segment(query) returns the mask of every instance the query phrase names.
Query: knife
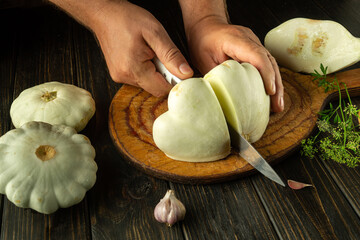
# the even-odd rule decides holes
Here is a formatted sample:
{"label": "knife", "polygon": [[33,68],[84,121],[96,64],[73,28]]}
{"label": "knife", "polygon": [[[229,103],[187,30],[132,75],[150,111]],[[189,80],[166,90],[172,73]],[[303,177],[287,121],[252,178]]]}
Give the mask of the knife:
{"label": "knife", "polygon": [[[275,171],[261,155],[257,151],[250,143],[229,124],[228,125],[229,131],[231,139],[232,145],[239,150],[239,155],[244,159],[252,166],[265,176],[271,180],[279,184],[285,188],[285,184]],[[160,72],[163,76],[170,84],[174,86],[178,83],[182,81],[182,80],[170,73],[160,60],[156,57],[152,60],[158,72]]]}

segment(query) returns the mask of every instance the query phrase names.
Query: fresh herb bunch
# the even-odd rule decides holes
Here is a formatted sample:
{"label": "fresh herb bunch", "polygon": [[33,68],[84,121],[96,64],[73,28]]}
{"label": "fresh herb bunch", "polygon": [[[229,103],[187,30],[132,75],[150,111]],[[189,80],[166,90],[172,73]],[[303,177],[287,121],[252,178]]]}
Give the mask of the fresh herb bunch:
{"label": "fresh herb bunch", "polygon": [[[324,88],[325,92],[337,89],[339,95],[338,106],[334,106],[330,103],[329,108],[319,112],[319,117],[317,124],[319,131],[316,135],[302,141],[302,154],[310,158],[314,158],[316,153],[324,159],[330,159],[342,164],[345,164],[349,167],[357,167],[360,162],[360,138],[359,125],[354,123],[353,118],[357,118],[360,110],[354,105],[352,103],[346,86],[344,83],[339,83],[336,77],[329,79],[327,75],[327,67],[324,67],[321,63],[320,67],[321,73],[315,70],[312,76],[314,77],[313,81],[317,81],[319,86]],[[340,84],[344,85],[347,101],[342,100],[342,95],[340,87]],[[325,137],[319,137],[322,132]]]}

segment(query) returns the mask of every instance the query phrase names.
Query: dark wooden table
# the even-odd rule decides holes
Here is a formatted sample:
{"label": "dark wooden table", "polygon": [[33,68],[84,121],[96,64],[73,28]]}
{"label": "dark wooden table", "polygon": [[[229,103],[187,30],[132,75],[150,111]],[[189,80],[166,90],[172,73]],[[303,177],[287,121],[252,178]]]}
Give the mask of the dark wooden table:
{"label": "dark wooden table", "polygon": [[[111,100],[120,86],[111,81],[101,52],[92,34],[64,13],[50,6],[33,8],[16,8],[0,10],[1,35],[0,40],[0,135],[13,128],[9,114],[10,105],[23,89],[48,81],[57,81],[74,84],[90,91],[95,99],[97,109],[96,114],[83,133],[90,138],[96,150],[96,161],[98,165],[97,182],[81,203],[67,209],[61,209],[50,215],[43,215],[29,209],[18,208],[1,195],[0,202],[1,239],[223,239],[360,239],[360,169],[351,169],[335,163],[317,158],[313,160],[303,157],[297,152],[274,167],[283,179],[294,179],[312,184],[316,187],[296,191],[279,186],[259,174],[225,183],[205,185],[186,185],[168,182],[147,175],[130,166],[116,150],[108,133],[108,111]],[[298,17],[335,20],[343,25],[354,35],[360,37],[360,0],[263,0],[241,1],[228,1],[229,14],[232,22],[250,27],[262,40],[268,31],[287,19]],[[163,24],[176,44],[187,57],[187,53],[180,11],[177,1],[160,0],[156,1],[138,1],[140,5],[150,10]],[[152,210],[168,189],[174,189],[187,208],[187,214],[184,221],[169,228],[155,221]],[[360,99],[354,99],[359,107]],[[359,63],[352,68],[360,67]]]}

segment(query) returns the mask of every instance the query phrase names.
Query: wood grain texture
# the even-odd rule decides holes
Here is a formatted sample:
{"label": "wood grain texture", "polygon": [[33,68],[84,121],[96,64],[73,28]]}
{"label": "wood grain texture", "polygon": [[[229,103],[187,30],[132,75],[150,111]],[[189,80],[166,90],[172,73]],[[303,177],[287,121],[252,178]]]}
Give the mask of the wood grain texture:
{"label": "wood grain texture", "polygon": [[[345,207],[340,204],[340,207],[344,207],[346,212],[349,205],[353,208],[359,217],[359,191],[355,190],[359,184],[358,179],[359,169],[351,169],[325,159],[318,160],[321,167],[323,163],[323,172],[318,172],[310,171],[303,165],[293,165],[294,162],[300,161],[313,162],[305,157],[299,158],[297,153],[281,164],[282,171],[280,173],[283,177],[312,183],[312,175],[316,175],[319,179],[332,177],[337,186],[335,188],[337,192],[333,194],[334,186],[332,182],[329,187],[325,184],[320,187],[324,190],[312,198],[317,200],[318,204],[310,208],[294,211],[298,206],[299,200],[298,194],[295,194],[296,199],[292,200],[288,195],[275,205],[268,201],[274,201],[274,198],[265,198],[264,204],[270,204],[269,208],[269,214],[278,228],[279,235],[286,239],[307,239],[311,238],[334,239],[358,239],[359,226],[354,226],[353,233],[346,225],[348,220],[346,215],[342,216],[342,210],[332,206],[336,200],[333,199],[332,195],[336,198],[343,194],[346,198]],[[306,1],[267,1],[263,1],[275,17],[273,20],[267,20],[276,26],[282,22],[295,17],[307,17],[317,19],[330,19],[338,22],[346,28],[355,36],[360,37],[360,30],[357,25],[360,18],[358,9],[359,1],[326,1],[322,0]],[[337,215],[342,222],[338,225],[329,223],[329,217],[333,220],[333,209],[337,209],[335,211]],[[282,218],[283,214],[273,210],[280,207],[285,211],[293,212]],[[259,181],[258,191],[264,191],[264,181]],[[303,208],[310,207],[309,202],[304,200]],[[360,64],[358,63],[350,67],[350,69],[360,68]],[[283,199],[286,199],[286,203],[295,206],[283,206]],[[359,106],[359,98],[351,98]],[[328,199],[322,197],[323,193],[328,193]],[[317,216],[313,220],[309,220],[309,215]],[[307,191],[312,189],[304,189],[305,196],[308,197]],[[324,211],[324,205],[321,201],[326,202],[326,211]],[[266,186],[265,188],[271,192],[274,190]],[[326,235],[326,229],[333,232]],[[280,190],[275,196],[281,195]],[[274,217],[270,211],[275,212]],[[325,178],[322,174],[328,174]]]}
{"label": "wood grain texture", "polygon": [[93,189],[89,192],[90,196],[90,203],[92,239],[96,240],[107,239],[183,239],[183,235],[181,225],[175,225],[169,229],[165,224],[161,224],[156,221],[153,216],[153,209],[163,196],[168,188],[168,184],[165,182],[146,175],[130,167],[119,155],[116,150],[112,145],[111,140],[105,128],[107,127],[105,123],[103,134],[96,136],[100,141],[96,148],[98,156],[97,160],[99,168],[97,181]]}
{"label": "wood grain texture", "polygon": [[344,1],[340,3],[335,0],[326,1],[324,0],[313,0],[316,5],[332,19],[342,24],[346,28],[355,36],[360,37],[360,30],[357,26],[360,24],[359,13],[360,6],[360,2],[356,0]]}
{"label": "wood grain texture", "polygon": [[273,239],[278,239],[277,234],[260,200],[256,194],[254,187],[251,183],[250,178],[240,182],[235,181],[224,184],[200,185],[191,185],[173,184],[176,195],[184,204],[187,209],[187,214],[183,222],[181,222],[186,234],[186,239]]}
{"label": "wood grain texture", "polygon": [[[0,14],[0,26],[3,31],[10,33],[0,38],[0,46],[7,46],[7,48],[1,51],[0,58],[0,98],[1,96],[0,105],[0,111],[1,115],[0,122],[0,136],[1,136],[11,129],[10,110],[10,106],[12,101],[13,95],[13,87],[16,59],[16,52],[14,43],[14,39],[16,39],[16,35],[15,32],[11,31],[11,26],[5,23],[11,15],[11,13],[4,14]],[[3,217],[1,213],[3,212],[4,198],[3,194],[0,197],[0,226],[3,226],[4,222],[2,221]],[[3,232],[0,227],[0,239]]]}
{"label": "wood grain texture", "polygon": [[[204,183],[224,181],[249,174],[254,169],[234,151],[226,158],[219,161],[203,163],[196,163],[176,161],[169,158],[157,148],[152,138],[152,125],[156,117],[167,110],[167,98],[156,98],[141,89],[125,85],[118,92],[114,97],[109,112],[109,124],[110,134],[121,153],[135,166],[149,174],[165,179],[185,183]],[[281,72],[285,91],[284,97],[285,105],[285,110],[280,113],[272,114],[267,129],[261,139],[253,145],[269,163],[274,163],[287,156],[297,149],[302,139],[307,138],[312,132],[316,124],[317,114],[332,98],[336,97],[337,92],[326,93],[313,82],[311,76],[292,72],[283,68]],[[346,83],[350,93],[353,97],[358,94],[360,85],[360,69],[357,69],[337,74],[338,81]]]}
{"label": "wood grain texture", "polygon": [[291,179],[306,183],[311,183],[314,187],[309,187],[302,190],[293,190],[289,188],[285,189],[259,175],[253,178],[255,187],[261,199],[281,238],[286,239],[357,239],[360,234],[360,220],[332,178],[323,165],[321,160],[317,159],[311,160],[307,158],[303,158],[298,155],[293,155],[287,161],[282,163],[277,169],[279,175],[285,179]]}
{"label": "wood grain texture", "polygon": [[295,0],[291,1],[273,0],[275,1],[269,0],[261,0],[264,4],[273,14],[275,18],[276,22],[274,22],[275,26],[292,18],[299,17],[309,18],[324,19],[329,19],[329,17],[326,12],[325,12],[312,0]]}
{"label": "wood grain texture", "polygon": [[119,88],[119,84],[114,83],[106,70],[106,66],[101,51],[91,33],[85,29],[75,24],[72,28],[74,49],[74,59],[75,73],[78,85],[90,90],[96,102],[96,114],[84,130],[84,134],[88,135],[95,148],[97,156],[95,160],[98,164],[97,181],[94,187],[88,192],[91,232],[91,239],[146,239],[150,236],[154,239],[183,239],[183,233],[180,225],[174,226],[170,229],[163,224],[156,222],[153,216],[153,210],[168,188],[168,183],[151,177],[130,167],[121,157],[113,146],[111,139],[108,133],[108,110],[112,97]]}
{"label": "wood grain texture", "polygon": [[41,214],[30,209],[25,209],[19,208],[7,201],[5,203],[3,214],[5,220],[2,227],[1,239],[91,239],[89,228],[89,222],[86,216],[87,209],[87,205],[83,203],[70,208],[58,210],[56,213],[49,215]]}
{"label": "wood grain texture", "polygon": [[8,47],[1,51],[0,60],[0,97],[1,95],[0,108],[1,115],[0,124],[0,136],[7,132],[11,128],[10,113],[10,107],[13,99],[14,85],[13,87],[15,77],[16,59],[17,52],[15,48],[15,44],[16,34],[14,31],[11,31],[11,27],[5,22],[11,17],[11,12],[4,14],[0,14],[0,26],[4,31],[9,33],[0,38],[0,45]]}
{"label": "wood grain texture", "polygon": [[[73,52],[71,43],[70,26],[69,18],[64,14],[51,8],[45,10],[41,9],[23,10],[13,10],[16,14],[10,16],[5,22],[11,21],[13,25],[9,31],[15,33],[17,37],[15,43],[17,54],[14,80],[12,81],[14,90],[7,93],[13,93],[10,102],[16,97],[25,89],[44,82],[51,81],[56,81],[76,84],[76,80],[72,74],[73,62]],[[29,209],[24,209],[16,207],[9,201],[5,198],[3,211],[3,215],[6,220],[2,222],[1,239],[49,239],[60,236],[64,239],[90,239],[90,225],[88,215],[88,208],[85,200],[71,208],[65,209],[61,209],[55,213],[50,215],[46,215],[38,213]],[[17,20],[18,14],[23,14],[27,16],[27,21],[23,21]],[[10,103],[6,106],[10,108]]]}
{"label": "wood grain texture", "polygon": [[337,163],[325,159],[321,159],[324,163],[325,167],[340,189],[359,218],[360,216],[360,192],[356,190],[360,187],[360,173],[358,168],[350,168],[345,166],[341,166]]}
{"label": "wood grain texture", "polygon": [[[360,186],[360,174],[359,167],[355,168],[350,168],[343,164],[336,163],[336,162],[319,157],[324,165],[325,168],[329,173],[334,180],[341,191],[347,199],[349,203],[359,217],[360,217],[360,191],[355,190]],[[353,98],[352,103],[359,107],[360,105],[360,98]],[[338,104],[338,100],[332,104]]]}
{"label": "wood grain texture", "polygon": [[[107,127],[109,106],[120,85],[112,82],[108,73],[100,51],[91,33],[67,16],[51,8],[45,7],[40,9],[17,9],[0,11],[0,24],[2,31],[0,57],[0,135],[12,128],[9,113],[11,101],[23,89],[48,80],[56,80],[76,84],[89,90],[95,98],[97,110],[96,114],[84,131],[90,138],[96,149],[98,166],[97,181],[83,202],[73,207],[60,210],[51,216],[43,215],[29,210],[19,209],[6,200],[0,200],[1,240],[16,239],[132,239],[300,239],[359,239],[359,169],[352,169],[324,160],[302,158],[297,150],[274,167],[282,179],[293,179],[314,184],[316,189],[308,188],[298,191],[282,188],[259,174],[225,183],[202,185],[174,184],[147,175],[128,164],[122,155],[118,152],[109,136]],[[338,1],[334,0],[273,0],[255,0],[245,3],[235,0],[228,0],[230,16],[233,23],[250,27],[262,39],[268,31],[289,18],[303,16],[338,20],[356,36],[360,36],[358,24],[360,17],[357,0]],[[186,42],[182,27],[177,0],[167,0],[147,1],[136,0],[135,3],[146,8],[160,20],[175,43],[187,57]],[[185,220],[169,228],[155,221],[151,211],[169,187],[174,189],[177,195],[185,204],[188,211]],[[359,97],[352,100],[359,104]],[[359,68],[360,64],[355,64],[352,68]]]}

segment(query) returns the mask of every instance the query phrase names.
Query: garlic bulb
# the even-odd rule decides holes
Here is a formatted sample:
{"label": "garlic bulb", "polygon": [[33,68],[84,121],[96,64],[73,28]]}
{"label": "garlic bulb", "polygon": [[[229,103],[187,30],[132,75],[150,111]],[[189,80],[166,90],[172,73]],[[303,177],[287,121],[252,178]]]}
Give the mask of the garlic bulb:
{"label": "garlic bulb", "polygon": [[154,210],[154,216],[157,221],[163,223],[165,223],[170,227],[178,221],[183,220],[185,216],[186,211],[185,207],[182,202],[178,200],[175,196],[174,190],[168,190],[164,197],[160,201],[157,205]]}
{"label": "garlic bulb", "polygon": [[285,22],[268,32],[265,38],[265,46],[276,59],[279,64],[292,70],[298,72],[312,73],[314,69],[318,71],[321,63],[325,66],[328,66],[328,73],[334,72],[360,61],[360,39],[355,37],[343,26],[337,22],[326,20],[317,20],[302,18],[294,18]]}

